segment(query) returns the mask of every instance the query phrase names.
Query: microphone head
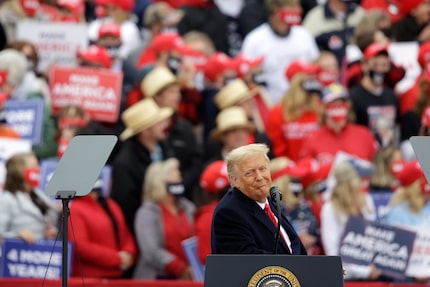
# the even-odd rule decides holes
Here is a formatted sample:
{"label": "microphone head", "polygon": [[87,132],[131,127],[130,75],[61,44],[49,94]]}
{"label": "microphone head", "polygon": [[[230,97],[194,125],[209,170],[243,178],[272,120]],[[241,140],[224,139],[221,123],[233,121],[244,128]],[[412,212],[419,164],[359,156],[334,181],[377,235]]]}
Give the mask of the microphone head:
{"label": "microphone head", "polygon": [[282,194],[278,187],[276,186],[272,186],[270,189],[270,196],[272,200],[276,202],[278,199],[281,200],[282,200]]}

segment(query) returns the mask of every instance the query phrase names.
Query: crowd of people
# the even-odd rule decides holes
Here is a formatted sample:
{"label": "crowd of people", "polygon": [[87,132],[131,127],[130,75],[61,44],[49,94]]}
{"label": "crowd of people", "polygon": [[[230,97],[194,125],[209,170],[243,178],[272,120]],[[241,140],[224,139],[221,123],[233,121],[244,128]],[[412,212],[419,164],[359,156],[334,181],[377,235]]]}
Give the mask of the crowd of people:
{"label": "crowd of people", "polygon": [[[282,204],[291,225],[282,230],[284,237],[297,233],[299,240],[280,246],[287,254],[338,255],[340,242],[348,218],[353,215],[374,223],[377,219],[371,193],[393,192],[384,222],[394,226],[430,228],[430,189],[409,142],[411,136],[430,134],[430,0],[387,1],[383,0],[66,0],[0,0],[0,140],[6,138],[19,140],[21,136],[8,121],[8,101],[43,100],[43,129],[41,141],[25,153],[17,153],[4,161],[6,175],[0,197],[0,238],[21,238],[30,244],[38,239],[57,238],[60,209],[39,189],[38,174],[43,160],[60,159],[72,138],[77,135],[117,135],[119,140],[107,162],[112,169],[108,193],[101,192],[101,185],[98,181],[88,196],[75,199],[71,204],[70,220],[76,229],[68,233],[73,246],[72,276],[94,278],[177,279],[192,280],[193,273],[182,245],[183,240],[196,236],[198,258],[205,265],[206,255],[216,252],[258,253],[257,249],[244,245],[247,233],[241,229],[256,223],[242,219],[239,209],[232,212],[231,204],[250,204],[239,196],[217,210],[219,218],[235,216],[234,237],[219,238],[211,248],[213,214],[220,199],[233,187],[238,188],[243,179],[227,170],[226,159],[239,162],[243,160],[234,150],[257,142],[268,148],[256,149],[256,160],[270,159],[269,170],[262,170],[282,192]],[[73,66],[93,70],[110,71],[123,75],[116,122],[106,122],[94,119],[85,107],[74,102],[66,103],[58,112],[53,107],[50,70],[56,63],[42,66],[37,44],[16,36],[20,23],[27,20],[47,23],[87,24],[87,35],[81,35],[89,46],[77,48]],[[373,264],[366,266],[347,264],[347,280],[390,280]],[[411,67],[401,65],[394,60],[393,47],[403,42],[410,50],[403,56],[419,70],[415,76]],[[349,160],[335,161],[340,151],[349,155]],[[360,159],[372,167],[366,171],[355,163]],[[425,282],[429,278],[407,278],[413,282]],[[329,189],[327,180],[331,174],[335,182]]]}

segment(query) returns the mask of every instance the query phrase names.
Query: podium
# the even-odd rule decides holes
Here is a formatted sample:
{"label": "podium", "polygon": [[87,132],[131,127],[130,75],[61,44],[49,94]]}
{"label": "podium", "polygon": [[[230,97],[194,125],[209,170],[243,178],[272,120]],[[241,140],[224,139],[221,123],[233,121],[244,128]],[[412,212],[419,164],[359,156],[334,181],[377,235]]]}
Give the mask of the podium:
{"label": "podium", "polygon": [[235,287],[239,286],[244,287],[264,287],[268,286],[273,287],[317,287],[321,286],[338,287],[344,287],[343,272],[341,258],[338,256],[313,256],[291,255],[224,255],[208,255],[206,265],[204,287]]}

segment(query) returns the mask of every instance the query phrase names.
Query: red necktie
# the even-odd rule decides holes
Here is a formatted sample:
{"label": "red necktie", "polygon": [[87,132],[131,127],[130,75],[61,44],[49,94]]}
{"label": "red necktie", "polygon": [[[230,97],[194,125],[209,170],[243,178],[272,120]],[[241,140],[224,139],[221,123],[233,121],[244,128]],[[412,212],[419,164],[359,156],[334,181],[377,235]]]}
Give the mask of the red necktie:
{"label": "red necktie", "polygon": [[[264,210],[269,217],[271,221],[272,221],[276,228],[278,223],[274,213],[272,212],[270,207],[268,203],[266,203],[264,207]],[[284,242],[285,242],[287,246],[290,251],[291,252],[292,252],[287,240],[285,238],[281,231],[280,236]]]}
{"label": "red necktie", "polygon": [[271,220],[276,227],[277,227],[277,220],[268,203],[266,203],[264,207],[264,210]]}

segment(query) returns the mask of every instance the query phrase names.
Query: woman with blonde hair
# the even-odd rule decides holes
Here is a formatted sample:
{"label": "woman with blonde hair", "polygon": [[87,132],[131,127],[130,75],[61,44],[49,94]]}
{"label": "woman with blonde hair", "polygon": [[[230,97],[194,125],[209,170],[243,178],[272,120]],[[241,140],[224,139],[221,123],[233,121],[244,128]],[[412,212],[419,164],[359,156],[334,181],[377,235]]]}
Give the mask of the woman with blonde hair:
{"label": "woman with blonde hair", "polygon": [[154,162],[149,166],[146,172],[143,188],[143,203],[136,213],[135,228],[136,240],[139,248],[140,254],[137,265],[134,272],[134,279],[183,279],[188,280],[192,279],[191,267],[188,264],[186,256],[181,245],[182,241],[190,237],[194,234],[193,229],[193,216],[195,209],[194,204],[184,197],[184,187],[182,183],[182,177],[179,168],[179,161],[174,158],[169,158],[164,161]]}
{"label": "woman with blonde hair", "polygon": [[[334,175],[336,182],[329,199],[323,204],[321,212],[321,237],[325,253],[330,256],[338,256],[341,243],[341,239],[345,229],[345,227],[350,216],[359,217],[368,221],[374,221],[376,218],[375,208],[372,199],[369,194],[364,192],[362,188],[362,180],[353,166],[347,161],[342,161],[335,164],[334,169]],[[371,265],[343,264],[347,272],[345,279],[352,280],[358,279],[375,280],[379,278],[381,274],[380,270]]]}
{"label": "woman with blonde hair", "polygon": [[369,187],[370,192],[376,192],[393,191],[395,187],[396,179],[391,169],[392,163],[402,159],[402,155],[399,148],[394,146],[388,146],[386,147],[382,147],[377,150],[372,160],[375,167],[375,169],[370,178]]}
{"label": "woman with blonde hair", "polygon": [[[390,225],[408,229],[416,232],[422,229],[428,229],[430,226],[430,206],[429,202],[430,196],[430,187],[418,162],[416,160],[411,162],[397,161],[393,163],[393,171],[399,183],[399,187],[395,191],[388,204],[388,212],[384,218],[384,223]],[[409,277],[404,280],[410,282],[429,283],[430,277]]]}
{"label": "woman with blonde hair", "polygon": [[282,196],[281,202],[286,211],[290,221],[298,234],[307,251],[308,255],[318,255],[322,254],[322,250],[320,238],[320,232],[318,222],[305,198],[304,199],[302,188],[299,182],[294,180],[300,176],[299,172],[295,165],[286,157],[278,157],[270,161],[270,171],[272,175],[272,184],[280,188]]}
{"label": "woman with blonde hair", "polygon": [[388,204],[389,210],[384,219],[384,222],[391,225],[398,225],[402,227],[420,226],[421,227],[430,227],[430,222],[428,219],[430,215],[430,203],[429,205],[430,186],[428,185],[422,170],[418,162],[416,161],[406,162],[398,161],[393,164],[393,171],[399,183],[399,187],[395,191]]}
{"label": "woman with blonde hair", "polygon": [[[291,80],[290,86],[279,103],[274,106],[271,110],[267,125],[266,132],[270,139],[273,147],[273,152],[276,157],[284,156],[289,158],[294,161],[298,160],[301,147],[305,138],[319,127],[319,107],[320,85],[316,78],[316,71],[311,71],[311,67],[302,64],[298,64],[295,69],[299,69],[295,73]],[[289,74],[287,68],[287,75]]]}

